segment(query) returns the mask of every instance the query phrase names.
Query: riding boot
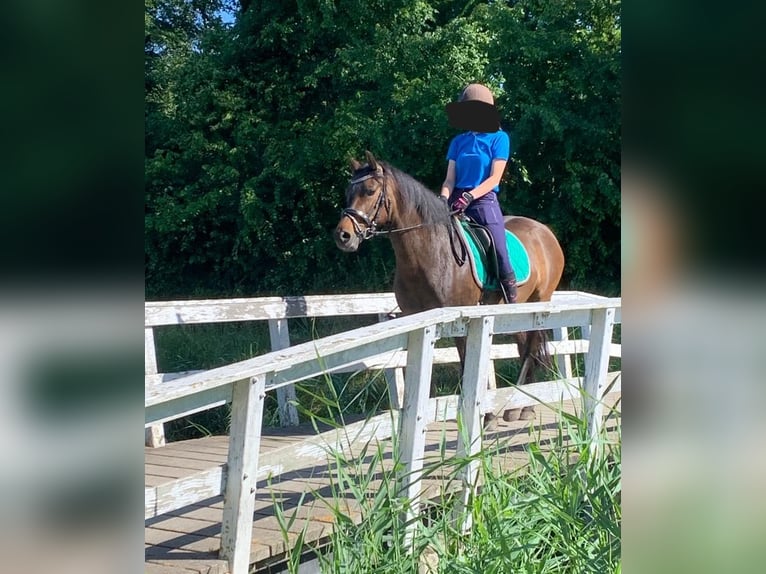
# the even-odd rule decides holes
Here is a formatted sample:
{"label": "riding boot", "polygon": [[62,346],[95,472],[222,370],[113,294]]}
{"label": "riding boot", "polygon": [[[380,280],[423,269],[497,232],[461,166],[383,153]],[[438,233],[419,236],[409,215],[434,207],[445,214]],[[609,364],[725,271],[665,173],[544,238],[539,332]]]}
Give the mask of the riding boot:
{"label": "riding boot", "polygon": [[501,280],[501,289],[508,304],[509,303],[515,303],[517,298],[517,281],[515,275]]}

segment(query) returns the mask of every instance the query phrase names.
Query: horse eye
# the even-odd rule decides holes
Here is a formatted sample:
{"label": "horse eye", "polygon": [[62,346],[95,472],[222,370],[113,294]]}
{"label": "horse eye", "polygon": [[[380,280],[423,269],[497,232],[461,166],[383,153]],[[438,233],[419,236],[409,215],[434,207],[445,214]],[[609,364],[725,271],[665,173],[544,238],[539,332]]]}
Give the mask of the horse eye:
{"label": "horse eye", "polygon": [[375,192],[377,190],[368,187],[364,189],[367,196],[372,196]]}

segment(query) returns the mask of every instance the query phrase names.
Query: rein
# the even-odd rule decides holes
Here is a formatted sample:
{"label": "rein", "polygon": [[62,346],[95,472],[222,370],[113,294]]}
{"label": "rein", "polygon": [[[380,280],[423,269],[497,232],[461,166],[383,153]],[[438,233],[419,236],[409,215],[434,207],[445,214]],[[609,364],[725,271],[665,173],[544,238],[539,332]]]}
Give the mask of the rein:
{"label": "rein", "polygon": [[467,258],[467,249],[465,243],[458,238],[457,241],[460,247],[460,255],[457,251],[455,245],[455,236],[457,232],[454,227],[456,223],[451,214],[450,219],[449,232],[449,236],[452,253],[458,266],[462,267]]}

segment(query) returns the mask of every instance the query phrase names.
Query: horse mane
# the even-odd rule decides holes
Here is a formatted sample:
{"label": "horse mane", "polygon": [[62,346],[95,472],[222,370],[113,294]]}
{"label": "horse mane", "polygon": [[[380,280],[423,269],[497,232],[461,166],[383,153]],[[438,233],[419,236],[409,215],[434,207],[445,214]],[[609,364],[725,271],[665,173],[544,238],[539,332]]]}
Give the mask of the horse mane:
{"label": "horse mane", "polygon": [[391,175],[395,182],[401,198],[399,209],[410,214],[414,209],[425,224],[449,224],[449,211],[445,202],[439,199],[437,194],[411,176],[386,162],[381,162],[385,171]]}

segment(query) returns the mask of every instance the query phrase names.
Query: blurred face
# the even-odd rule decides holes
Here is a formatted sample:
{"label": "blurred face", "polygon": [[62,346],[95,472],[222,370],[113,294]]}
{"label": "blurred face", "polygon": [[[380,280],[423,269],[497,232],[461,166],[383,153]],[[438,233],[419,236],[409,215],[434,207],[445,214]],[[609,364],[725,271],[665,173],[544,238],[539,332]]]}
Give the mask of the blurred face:
{"label": "blurred face", "polygon": [[495,133],[500,127],[500,119],[498,111],[491,105],[478,101],[467,101],[447,104],[446,110],[450,124],[454,127],[461,130],[489,133]]}

